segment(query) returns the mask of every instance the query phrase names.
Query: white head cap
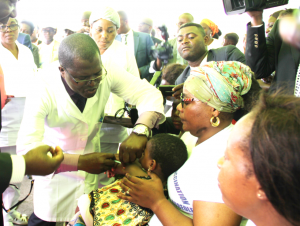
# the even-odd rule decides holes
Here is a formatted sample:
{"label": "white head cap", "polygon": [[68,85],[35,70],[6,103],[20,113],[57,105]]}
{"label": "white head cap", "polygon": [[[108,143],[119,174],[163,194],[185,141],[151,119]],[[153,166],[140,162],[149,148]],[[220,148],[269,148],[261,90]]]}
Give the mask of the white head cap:
{"label": "white head cap", "polygon": [[115,26],[116,24],[117,30],[120,26],[120,18],[118,14],[115,10],[110,7],[104,7],[106,6],[97,8],[94,10],[92,12],[89,20],[90,24],[90,25],[94,22],[100,19],[105,19],[112,22]]}

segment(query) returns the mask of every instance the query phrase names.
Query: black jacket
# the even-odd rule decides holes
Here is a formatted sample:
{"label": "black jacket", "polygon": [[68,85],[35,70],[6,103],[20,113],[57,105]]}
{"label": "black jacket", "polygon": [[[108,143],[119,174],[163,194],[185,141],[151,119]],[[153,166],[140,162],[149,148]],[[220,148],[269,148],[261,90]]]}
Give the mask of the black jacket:
{"label": "black jacket", "polygon": [[276,72],[271,89],[284,88],[288,87],[289,94],[293,94],[295,83],[297,69],[299,65],[300,57],[300,52],[293,47],[283,42],[280,36],[279,31],[279,21],[276,21],[272,29],[267,38],[265,36],[265,30],[264,25],[259,27],[251,27],[251,23],[248,23],[247,28],[247,41],[245,57],[246,59],[246,63],[256,74],[256,79],[264,78],[270,76],[272,72],[276,71]]}

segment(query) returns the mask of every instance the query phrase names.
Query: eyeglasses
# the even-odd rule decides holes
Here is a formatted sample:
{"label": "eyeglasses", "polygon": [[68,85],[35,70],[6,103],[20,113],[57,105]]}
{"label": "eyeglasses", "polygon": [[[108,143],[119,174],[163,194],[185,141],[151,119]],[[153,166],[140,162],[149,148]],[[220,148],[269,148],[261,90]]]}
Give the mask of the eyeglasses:
{"label": "eyeglasses", "polygon": [[0,28],[0,32],[4,32],[8,30],[6,29],[10,28],[11,31],[14,31],[18,29],[19,27],[19,25],[17,24],[12,24],[8,26],[6,25],[1,25]]}
{"label": "eyeglasses", "polygon": [[201,101],[195,98],[183,98],[183,93],[181,93],[180,100],[182,106],[184,109],[184,103],[186,102],[197,101]]}
{"label": "eyeglasses", "polygon": [[93,77],[94,77],[94,78],[83,80],[75,79],[67,70],[67,69],[62,66],[67,73],[77,84],[80,83],[86,83],[87,85],[91,83],[93,81],[106,76],[107,74],[107,73],[106,69],[102,66],[102,71],[101,75],[97,76],[98,77],[91,76]]}

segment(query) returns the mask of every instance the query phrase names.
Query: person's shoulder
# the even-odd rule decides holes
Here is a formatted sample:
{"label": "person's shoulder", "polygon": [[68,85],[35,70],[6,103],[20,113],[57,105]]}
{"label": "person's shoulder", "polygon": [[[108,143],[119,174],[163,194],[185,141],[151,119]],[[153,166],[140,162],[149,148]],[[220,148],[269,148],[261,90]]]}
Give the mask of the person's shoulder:
{"label": "person's shoulder", "polygon": [[134,35],[138,36],[142,38],[146,38],[144,39],[149,38],[151,39],[151,36],[149,34],[145,33],[132,30]]}
{"label": "person's shoulder", "polygon": [[214,49],[210,49],[209,51],[209,55],[211,53],[216,56],[218,57],[223,56],[228,56],[226,57],[235,56],[244,56],[244,55],[236,46],[232,45],[228,45],[226,46]]}
{"label": "person's shoulder", "polygon": [[239,50],[236,46],[232,45],[226,45],[228,46],[223,46],[218,48],[210,49],[211,51],[216,52],[227,52],[235,50]]}

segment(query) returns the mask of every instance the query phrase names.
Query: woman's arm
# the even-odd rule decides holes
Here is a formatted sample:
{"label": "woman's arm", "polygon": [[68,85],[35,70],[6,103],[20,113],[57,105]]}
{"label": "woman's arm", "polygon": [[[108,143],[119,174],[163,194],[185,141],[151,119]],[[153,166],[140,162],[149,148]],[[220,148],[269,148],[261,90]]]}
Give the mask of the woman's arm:
{"label": "woman's arm", "polygon": [[219,203],[200,201],[193,201],[193,217],[194,225],[198,226],[212,226],[216,225],[229,226],[236,226],[240,225],[240,224],[242,217],[238,215],[234,212],[228,207],[225,204]]}
{"label": "woman's arm", "polygon": [[156,174],[150,173],[152,180],[142,180],[127,174],[123,179],[121,186],[124,191],[129,191],[129,196],[121,194],[118,196],[121,198],[137,204],[141,206],[149,208],[153,211],[164,226],[180,226],[184,225],[186,226],[193,225],[210,226],[214,225],[231,226],[238,226],[242,218],[236,214],[229,208],[225,204],[200,201],[193,201],[193,220],[183,214],[171,203],[165,198],[163,191],[163,186],[161,181]]}
{"label": "woman's arm", "polygon": [[121,186],[124,191],[129,191],[129,196],[121,194],[118,197],[140,205],[140,206],[150,208],[157,216],[164,226],[182,226],[182,225],[186,226],[193,225],[192,219],[181,214],[180,211],[167,200],[164,195],[162,182],[156,174],[150,173],[151,180],[143,180],[132,176],[128,174],[123,179]]}

